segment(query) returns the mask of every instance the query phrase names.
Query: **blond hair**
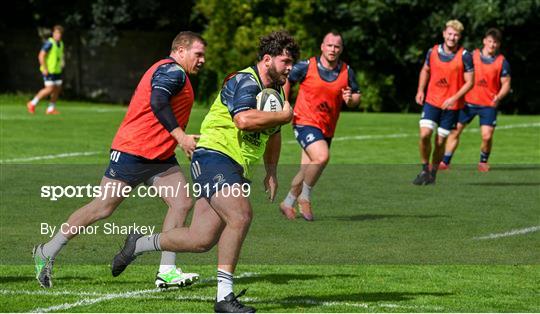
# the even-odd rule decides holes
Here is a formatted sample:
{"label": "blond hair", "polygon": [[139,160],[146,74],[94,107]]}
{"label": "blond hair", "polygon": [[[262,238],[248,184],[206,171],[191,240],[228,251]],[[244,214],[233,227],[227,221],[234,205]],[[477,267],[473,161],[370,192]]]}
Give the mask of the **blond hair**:
{"label": "blond hair", "polygon": [[462,33],[464,29],[464,27],[462,23],[459,20],[455,19],[454,20],[450,20],[445,24],[446,28],[450,27],[457,31],[457,32]]}

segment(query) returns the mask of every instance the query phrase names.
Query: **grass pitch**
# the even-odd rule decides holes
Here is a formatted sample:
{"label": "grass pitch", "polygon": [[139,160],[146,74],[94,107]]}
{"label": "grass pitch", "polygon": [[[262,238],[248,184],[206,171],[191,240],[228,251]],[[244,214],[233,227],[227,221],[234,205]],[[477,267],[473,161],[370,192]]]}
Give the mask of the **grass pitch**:
{"label": "grass pitch", "polygon": [[[250,288],[243,300],[265,312],[539,312],[540,213],[540,118],[533,116],[500,116],[491,159],[493,171],[481,174],[476,171],[480,137],[476,119],[464,135],[450,171],[440,174],[436,186],[418,187],[410,183],[418,171],[417,131],[418,115],[343,113],[331,151],[331,162],[314,191],[315,222],[287,221],[279,215],[277,205],[266,202],[262,188],[263,169],[257,169],[252,187],[252,200],[255,217],[243,249],[234,289]],[[98,184],[108,161],[110,144],[126,107],[75,102],[60,102],[61,116],[46,116],[44,105],[39,106],[35,117],[25,113],[26,96],[2,95],[0,99],[1,221],[0,310],[4,312],[36,311],[119,312],[210,312],[215,294],[215,250],[204,254],[178,254],[178,262],[187,271],[200,273],[202,282],[189,288],[162,292],[154,289],[153,282],[159,254],[148,254],[140,257],[121,277],[112,278],[108,264],[123,240],[123,235],[83,235],[70,242],[56,259],[53,289],[41,289],[35,280],[30,255],[32,246],[49,238],[40,234],[40,224],[60,225],[71,212],[89,200],[76,198],[52,201],[39,197],[41,185]],[[129,198],[105,223],[152,225],[160,228],[165,209],[160,199]],[[297,169],[300,151],[287,125],[283,130],[283,144],[279,170],[280,188],[278,200],[284,197],[291,178]],[[207,109],[195,107],[187,132],[196,133]],[[188,162],[179,153],[179,160],[186,171]]]}

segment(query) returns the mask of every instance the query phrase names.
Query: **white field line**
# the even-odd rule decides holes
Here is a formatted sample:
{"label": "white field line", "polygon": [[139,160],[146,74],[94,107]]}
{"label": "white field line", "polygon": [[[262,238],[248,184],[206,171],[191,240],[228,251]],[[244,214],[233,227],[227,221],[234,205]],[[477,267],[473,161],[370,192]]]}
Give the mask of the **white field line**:
{"label": "white field line", "polygon": [[62,311],[76,307],[81,306],[85,306],[90,305],[101,302],[110,300],[115,299],[133,298],[133,297],[145,294],[159,292],[159,289],[149,289],[147,290],[141,290],[122,293],[107,294],[103,296],[96,298],[85,298],[73,303],[65,303],[45,308],[35,308],[30,312],[44,313],[54,311]]}
{"label": "white field line", "polygon": [[[62,311],[81,306],[86,306],[106,301],[117,299],[132,299],[137,298],[160,299],[169,299],[169,296],[149,295],[150,294],[161,292],[159,289],[152,289],[132,291],[123,293],[114,293],[106,294],[94,292],[81,292],[62,290],[64,291],[30,290],[4,290],[0,290],[0,295],[49,295],[54,296],[69,295],[86,297],[72,303],[65,303],[45,308],[35,308],[30,312],[44,313],[54,311]],[[360,308],[364,309],[381,307],[384,308],[416,310],[422,309],[432,311],[440,311],[444,308],[438,307],[403,305],[388,303],[373,304],[335,301],[324,301],[309,299],[288,300],[278,301],[247,297],[242,299],[246,302],[272,304],[312,305],[325,307],[332,306],[340,306]],[[208,296],[177,296],[174,300],[184,301],[207,302],[213,302],[216,298]],[[257,277],[257,273],[248,272],[239,274],[236,278]],[[216,277],[210,277],[201,280],[200,282],[206,282],[215,281]]]}
{"label": "white field line", "polygon": [[538,231],[540,230],[540,226],[532,226],[534,227],[530,227],[521,229],[515,229],[507,232],[501,233],[493,233],[486,236],[476,237],[472,239],[479,240],[494,239],[499,238],[525,234]]}
{"label": "white field line", "polygon": [[[334,137],[332,141],[364,140],[385,139],[403,138],[410,137],[417,137],[419,133],[398,133],[394,134],[384,134],[366,135],[348,136]],[[540,123],[525,123],[521,124],[517,124],[505,125],[496,127],[496,130],[502,130],[520,128],[527,128],[540,127]],[[477,132],[481,129],[477,128],[466,128],[463,132]],[[295,140],[290,140],[283,143],[290,144],[294,144],[298,142]]]}
{"label": "white field line", "polygon": [[[47,291],[20,291],[0,290],[0,294],[17,294],[40,295],[61,295],[100,296],[96,298],[84,298],[72,303],[66,303],[44,308],[35,308],[30,312],[41,313],[45,313],[55,311],[64,311],[75,307],[92,305],[98,303],[118,299],[129,299],[140,298],[157,299],[159,300],[170,299],[166,296],[148,295],[148,294],[161,292],[159,289],[150,289],[146,290],[141,290],[122,293],[106,294],[75,292],[64,291],[58,293]],[[287,300],[279,301],[256,298],[243,298],[244,302],[260,304],[280,304],[307,305],[327,307],[337,306],[344,307],[349,307],[366,309],[371,308],[385,308],[400,309],[417,310],[421,309],[435,311],[441,311],[443,307],[416,306],[412,305],[404,305],[389,303],[370,304],[361,302],[359,303],[335,301],[324,301],[309,299]],[[208,296],[176,296],[175,300],[181,301],[202,302],[213,302],[216,298]]]}
{"label": "white field line", "polygon": [[90,156],[99,154],[101,152],[97,152],[93,151],[95,152],[82,152],[64,153],[52,155],[37,156],[31,157],[16,158],[0,160],[0,163],[7,163],[24,162],[42,160],[46,160],[62,158],[74,157],[81,156]]}
{"label": "white field line", "polygon": [[[8,159],[0,160],[0,164],[6,163],[27,162],[29,161],[46,160],[71,157],[96,155],[101,152],[74,152],[72,153],[66,153],[51,155],[28,157]],[[417,136],[417,133],[396,133],[398,134],[374,135],[363,135],[353,136],[335,137],[332,141],[359,140],[385,139],[388,138],[402,138],[406,137]],[[528,123],[526,124],[519,124],[500,126],[496,129],[508,129],[521,128],[540,127],[540,123]],[[479,128],[473,128],[469,129],[465,129],[465,132],[474,132],[479,130]],[[298,142],[295,140],[284,141],[287,144],[294,144]]]}
{"label": "white field line", "polygon": [[1,295],[34,295],[57,296],[66,296],[70,295],[79,296],[103,296],[107,293],[89,292],[68,291],[66,290],[55,291],[45,290],[11,290],[1,289],[0,292]]}
{"label": "white field line", "polygon": [[124,106],[112,108],[106,108],[100,107],[96,108],[89,106],[91,107],[66,107],[65,109],[69,111],[86,111],[102,113],[107,112],[123,112],[127,111],[128,106],[124,107]]}

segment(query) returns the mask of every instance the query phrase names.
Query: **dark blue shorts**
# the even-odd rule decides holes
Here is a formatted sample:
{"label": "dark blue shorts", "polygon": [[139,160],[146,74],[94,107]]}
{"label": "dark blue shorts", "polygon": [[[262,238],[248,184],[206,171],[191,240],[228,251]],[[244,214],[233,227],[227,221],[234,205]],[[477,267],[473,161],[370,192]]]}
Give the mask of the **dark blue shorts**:
{"label": "dark blue shorts", "polygon": [[150,184],[148,180],[155,176],[168,170],[173,167],[178,165],[175,155],[165,160],[150,160],[145,158],[114,150],[111,150],[109,165],[105,172],[104,176],[108,178],[122,181],[134,187],[144,182]]}
{"label": "dark blue shorts", "polygon": [[196,198],[206,198],[209,202],[211,197],[218,192],[225,186],[237,189],[241,189],[243,185],[248,185],[252,182],[243,176],[244,170],[242,166],[228,156],[220,152],[213,150],[200,147],[195,150],[192,157],[190,170],[193,182],[192,189]]}
{"label": "dark blue shorts", "polygon": [[46,75],[43,75],[44,84],[45,86],[62,85],[62,74],[50,74]]}
{"label": "dark blue shorts", "polygon": [[424,103],[421,117],[421,121],[424,120],[429,120],[437,124],[439,128],[448,131],[455,129],[458,121],[459,111],[457,110],[444,110],[429,104],[430,103]]}
{"label": "dark blue shorts", "polygon": [[332,137],[325,137],[320,129],[316,127],[304,125],[293,125],[294,136],[304,150],[310,145],[315,142],[321,140],[325,140],[330,148]]}
{"label": "dark blue shorts", "polygon": [[464,108],[460,110],[459,115],[459,122],[462,124],[469,124],[477,114],[479,117],[480,125],[485,125],[494,127],[496,126],[497,112],[496,108],[492,107],[472,105],[467,103]]}

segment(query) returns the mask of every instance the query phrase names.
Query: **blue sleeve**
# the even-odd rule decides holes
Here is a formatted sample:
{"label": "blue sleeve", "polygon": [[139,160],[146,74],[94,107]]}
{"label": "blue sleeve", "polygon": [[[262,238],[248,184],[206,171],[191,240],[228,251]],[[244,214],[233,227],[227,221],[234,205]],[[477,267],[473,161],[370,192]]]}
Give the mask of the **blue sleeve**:
{"label": "blue sleeve", "polygon": [[251,74],[239,73],[228,81],[222,91],[220,96],[222,101],[228,108],[229,113],[233,117],[240,112],[257,108],[256,107],[256,96],[261,90],[255,79]]}
{"label": "blue sleeve", "polygon": [[309,60],[303,60],[294,65],[290,73],[289,74],[288,79],[291,84],[303,81],[306,77],[309,65]]}
{"label": "blue sleeve", "polygon": [[174,63],[169,63],[161,65],[157,68],[152,77],[151,84],[152,90],[157,89],[161,89],[167,92],[171,97],[177,94],[181,91],[185,84],[186,79],[186,75],[184,71],[178,64]]}
{"label": "blue sleeve", "polygon": [[52,47],[52,43],[50,41],[46,41],[43,45],[41,49],[43,51],[48,52],[50,51]]}
{"label": "blue sleeve", "polygon": [[502,65],[501,77],[507,77],[511,76],[511,70],[509,62],[505,58]]}
{"label": "blue sleeve", "polygon": [[167,92],[165,90],[156,88],[152,90],[151,95],[151,108],[154,114],[158,120],[164,127],[169,133],[179,126],[178,122],[173,112],[170,102],[171,95]]}
{"label": "blue sleeve", "polygon": [[425,64],[428,66],[430,66],[430,57],[432,50],[432,48],[430,48],[427,53],[425,59]]}
{"label": "blue sleeve", "polygon": [[349,66],[348,67],[348,84],[350,88],[351,86],[352,93],[361,93],[361,91],[357,82],[354,70]]}
{"label": "blue sleeve", "polygon": [[152,77],[151,84],[152,88],[150,100],[151,109],[160,123],[164,126],[166,130],[170,132],[179,126],[175,116],[174,115],[170,102],[171,97],[179,93],[185,85],[186,75],[182,68],[177,63],[168,63],[162,65],[157,68]]}
{"label": "blue sleeve", "polygon": [[467,72],[474,72],[474,67],[472,55],[469,51],[465,50],[464,49],[462,57],[462,61],[464,66],[464,71]]}

